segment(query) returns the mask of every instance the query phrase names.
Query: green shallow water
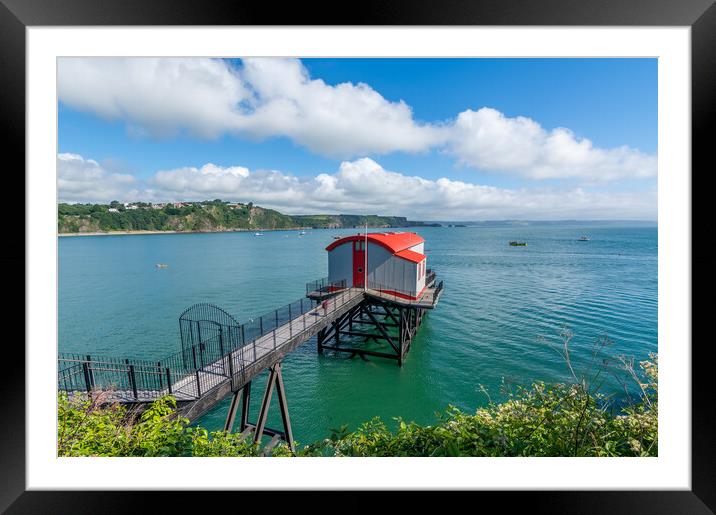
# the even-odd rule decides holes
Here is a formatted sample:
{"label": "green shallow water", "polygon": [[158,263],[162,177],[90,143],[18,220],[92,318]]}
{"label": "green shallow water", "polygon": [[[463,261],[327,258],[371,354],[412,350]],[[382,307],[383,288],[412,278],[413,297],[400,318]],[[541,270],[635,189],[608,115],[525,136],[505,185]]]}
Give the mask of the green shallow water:
{"label": "green shallow water", "polygon": [[[657,228],[646,226],[582,225],[565,223],[506,227],[425,228],[416,230],[425,238],[429,264],[446,283],[438,308],[427,315],[402,369],[394,361],[318,355],[314,338],[299,348],[284,361],[284,376],[295,437],[303,443],[326,437],[330,428],[346,424],[351,428],[376,415],[390,421],[394,416],[429,424],[449,403],[470,411],[488,402],[479,385],[485,385],[494,400],[500,400],[500,383],[566,380],[565,363],[539,339],[556,339],[563,326],[575,333],[573,345],[577,365],[585,365],[594,339],[605,334],[615,342],[609,352],[643,359],[657,348]],[[325,247],[337,235],[350,234],[355,230],[314,230],[301,237],[294,231],[265,232],[260,238],[251,233],[175,234],[59,238],[59,350],[112,356],[157,359],[180,350],[178,317],[186,307],[202,300],[223,307],[242,322],[302,297],[306,282],[328,275]],[[228,400],[198,421],[210,430],[222,428]],[[263,378],[253,393],[252,409],[257,412]],[[509,240],[527,240],[528,247],[509,247]],[[280,426],[277,410],[273,410],[268,425]],[[575,241],[582,234],[589,234],[591,242]],[[616,392],[619,385],[613,380],[605,387]],[[168,263],[168,269],[156,270],[155,263]]]}

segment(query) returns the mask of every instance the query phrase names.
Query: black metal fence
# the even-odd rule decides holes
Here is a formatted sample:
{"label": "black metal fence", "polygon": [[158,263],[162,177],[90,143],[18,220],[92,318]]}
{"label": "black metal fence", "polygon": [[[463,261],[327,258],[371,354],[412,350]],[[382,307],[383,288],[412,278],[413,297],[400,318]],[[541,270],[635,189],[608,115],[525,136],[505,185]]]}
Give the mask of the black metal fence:
{"label": "black metal fence", "polygon": [[342,290],[346,288],[346,280],[335,281],[331,282],[328,278],[324,278],[313,281],[306,284],[306,294],[317,293],[331,293],[336,292]]}
{"label": "black metal fence", "polygon": [[155,362],[86,355],[82,356],[74,354],[63,353],[58,356],[58,386],[61,391],[90,391],[96,388],[113,391],[118,398],[138,398],[141,391],[160,391],[166,388],[169,380],[160,361]]}
{"label": "black metal fence", "polygon": [[[321,301],[303,298],[240,324],[224,310],[210,304],[196,304],[182,313],[179,320],[182,347],[180,351],[157,361],[62,353],[58,357],[58,389],[69,392],[90,392],[95,389],[111,391],[114,399],[132,401],[147,401],[166,394],[173,394],[179,399],[195,399],[227,379],[243,381],[245,368],[309,329],[323,317],[328,316],[362,293],[361,289],[348,289],[345,281],[331,282],[324,278],[307,284],[307,292],[321,291],[335,294]],[[413,296],[413,292],[403,292],[389,286],[370,282],[368,288],[384,291],[385,295],[404,301]],[[433,292],[434,299],[442,291],[442,280]],[[430,269],[427,276],[435,274]]]}
{"label": "black metal fence", "polygon": [[200,303],[190,307],[181,314],[179,320],[182,349],[182,366],[188,370],[194,370],[206,363],[211,363],[229,351],[241,346],[240,329],[240,324],[229,314],[224,310],[212,304]]}
{"label": "black metal fence", "polygon": [[[443,288],[443,281],[440,281],[437,286],[428,288],[422,292],[411,291],[400,289],[388,284],[384,284],[369,280],[367,284],[367,289],[380,293],[380,296],[397,302],[406,303],[431,302],[439,296]],[[429,274],[432,274],[430,281],[426,280],[426,286],[435,281],[435,272],[429,269]],[[427,274],[426,279],[430,276]]]}
{"label": "black metal fence", "polygon": [[109,390],[114,399],[132,401],[147,401],[166,394],[173,394],[179,399],[197,398],[227,379],[242,381],[245,367],[272,352],[291,339],[310,329],[320,316],[328,315],[361,293],[345,289],[323,302],[303,298],[239,325],[225,310],[209,304],[197,304],[186,310],[180,318],[182,350],[157,361],[115,358],[63,353],[58,356],[58,389],[69,392],[100,390]]}

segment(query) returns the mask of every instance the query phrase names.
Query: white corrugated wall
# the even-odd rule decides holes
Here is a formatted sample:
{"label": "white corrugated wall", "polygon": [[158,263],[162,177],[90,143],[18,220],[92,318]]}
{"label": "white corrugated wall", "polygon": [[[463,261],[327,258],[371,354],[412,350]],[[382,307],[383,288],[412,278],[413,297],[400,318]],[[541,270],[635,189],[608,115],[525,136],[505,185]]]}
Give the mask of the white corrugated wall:
{"label": "white corrugated wall", "polygon": [[[369,287],[394,290],[414,296],[423,289],[425,282],[425,276],[418,279],[418,264],[395,256],[387,249],[381,245],[368,241],[368,273]],[[329,268],[328,278],[330,282],[337,282],[344,279],[347,285],[352,286],[353,276],[353,242],[347,242],[328,252]],[[423,245],[422,243],[410,248],[414,251],[422,253]]]}
{"label": "white corrugated wall", "polygon": [[394,290],[414,296],[418,290],[417,275],[417,264],[398,257],[392,254],[392,252],[380,245],[369,242],[368,249],[368,259],[369,287]]}
{"label": "white corrugated wall", "polygon": [[353,254],[353,243],[349,241],[338,246],[328,252],[328,264],[329,272],[328,276],[329,282],[338,282],[345,279],[347,286],[352,286],[353,274],[352,256]]}

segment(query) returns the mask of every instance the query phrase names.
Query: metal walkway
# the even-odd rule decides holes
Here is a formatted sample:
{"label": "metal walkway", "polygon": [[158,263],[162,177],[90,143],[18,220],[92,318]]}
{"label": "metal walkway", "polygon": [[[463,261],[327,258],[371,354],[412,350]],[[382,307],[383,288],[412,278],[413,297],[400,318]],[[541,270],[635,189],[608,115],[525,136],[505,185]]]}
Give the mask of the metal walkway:
{"label": "metal walkway", "polygon": [[[233,396],[223,430],[231,432],[241,404],[241,413],[238,431],[258,444],[264,436],[272,438],[265,449],[267,453],[281,438],[295,451],[281,371],[281,361],[298,346],[317,334],[318,352],[327,350],[355,355],[396,359],[401,367],[426,309],[435,309],[444,283],[435,284],[435,273],[429,270],[425,288],[417,299],[410,299],[408,292],[396,292],[372,283],[369,288],[346,288],[345,282],[331,283],[325,278],[306,285],[306,297],[240,325],[229,313],[211,304],[194,304],[179,317],[182,348],[180,352],[158,361],[59,354],[58,359],[58,390],[83,397],[101,395],[104,403],[114,402],[142,407],[161,397],[172,395],[176,400],[179,413],[191,421],[200,417],[228,396]],[[267,370],[269,375],[256,422],[249,422],[249,403],[252,379]],[[340,344],[342,336],[358,336],[389,345],[393,353]],[[274,389],[277,393],[283,424],[282,430],[266,427],[267,414]],[[369,333],[353,327],[371,325],[377,332]]]}
{"label": "metal walkway", "polygon": [[[142,407],[163,396],[171,395],[176,399],[178,412],[191,421],[200,417],[228,396],[232,398],[224,429],[231,432],[241,404],[239,432],[259,443],[264,436],[272,438],[265,449],[266,453],[282,439],[295,451],[280,363],[285,356],[317,334],[318,351],[329,350],[363,356],[376,356],[397,359],[400,366],[420,323],[425,309],[434,309],[444,286],[442,282],[435,286],[435,274],[431,273],[419,298],[411,301],[404,292],[390,291],[377,285],[367,288],[346,288],[345,282],[331,283],[324,279],[307,284],[307,297],[242,324],[221,308],[210,304],[196,304],[183,312],[179,319],[182,347],[180,352],[158,361],[59,354],[58,359],[58,390],[83,397],[101,395],[103,404],[114,402]],[[265,370],[269,375],[256,423],[249,422],[249,404],[252,380]],[[341,335],[368,337],[377,342],[385,340],[396,354],[339,345]],[[277,393],[283,425],[282,430],[265,427],[273,390]],[[374,334],[354,330],[353,325],[373,324],[378,333]],[[390,335],[391,328],[397,328],[397,334]]]}
{"label": "metal walkway", "polygon": [[[348,311],[361,303],[365,295],[362,289],[349,288],[332,296],[325,307],[320,303],[308,300],[299,302],[303,309],[294,309],[291,318],[270,330],[262,331],[252,340],[236,338],[242,345],[233,349],[231,331],[224,331],[183,350],[181,354],[156,362],[71,355],[59,355],[59,389],[70,392],[105,391],[106,401],[132,404],[147,403],[169,394],[175,397],[183,415],[192,420],[202,415],[231,392],[239,389],[263,371],[278,363],[289,353]],[[229,348],[215,359],[204,361],[203,356],[211,356],[217,345]],[[196,367],[181,364],[188,356],[201,359]],[[236,326],[234,334],[247,333],[243,326]],[[259,320],[262,326],[266,323],[263,317]],[[278,309],[275,319],[279,320]],[[166,365],[177,364],[174,368]]]}

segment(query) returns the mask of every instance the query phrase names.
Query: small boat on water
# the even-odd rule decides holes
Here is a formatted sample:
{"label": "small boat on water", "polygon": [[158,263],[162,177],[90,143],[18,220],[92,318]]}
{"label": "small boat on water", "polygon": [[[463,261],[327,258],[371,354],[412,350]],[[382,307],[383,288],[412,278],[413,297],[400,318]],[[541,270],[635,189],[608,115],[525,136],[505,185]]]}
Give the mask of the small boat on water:
{"label": "small boat on water", "polygon": [[162,269],[168,268],[168,264],[162,263],[157,263],[155,268]]}
{"label": "small boat on water", "polygon": [[576,240],[579,241],[588,241],[590,240],[587,236],[583,235]]}
{"label": "small boat on water", "polygon": [[301,231],[299,234],[299,236],[302,236],[306,234],[306,233],[305,231]]}
{"label": "small boat on water", "polygon": [[256,231],[255,236],[263,236],[263,233],[257,232]]}
{"label": "small boat on water", "polygon": [[514,241],[510,241],[509,244],[511,246],[527,246],[527,244],[526,242]]}
{"label": "small boat on water", "polygon": [[341,236],[334,236],[333,239],[336,240],[342,239],[341,238]]}

